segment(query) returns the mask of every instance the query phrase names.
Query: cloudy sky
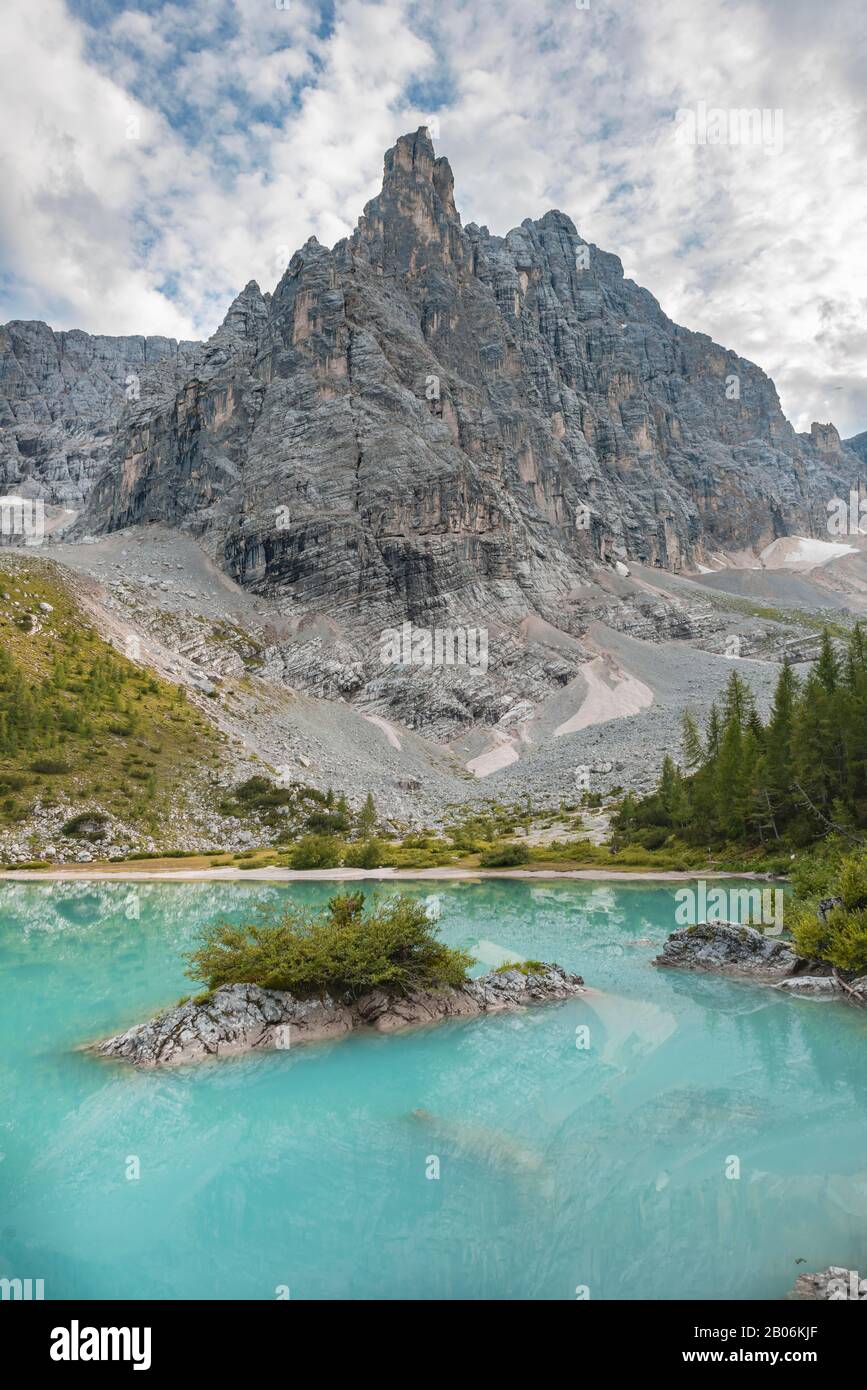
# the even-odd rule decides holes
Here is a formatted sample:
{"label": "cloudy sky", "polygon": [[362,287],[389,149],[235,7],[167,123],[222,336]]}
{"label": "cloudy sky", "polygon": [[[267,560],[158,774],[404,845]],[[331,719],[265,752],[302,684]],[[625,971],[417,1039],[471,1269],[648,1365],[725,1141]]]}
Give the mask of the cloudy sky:
{"label": "cloudy sky", "polygon": [[[757,361],[775,378],[786,412],[798,429],[832,418],[845,436],[867,428],[867,7],[862,0],[490,0],[333,0],[183,0],[4,0],[0,17],[0,318],[43,318],[58,328],[200,337],[214,331],[232,297],[251,278],[272,289],[291,253],[312,233],[329,245],[348,233],[381,180],[382,154],[398,135],[425,122],[453,166],[461,215],[501,232],[554,206],[570,213],[583,237],[621,256],[627,274],[652,290],[670,316]],[[735,144],[727,112],[744,108],[767,110],[765,143]],[[710,144],[683,140],[685,110],[698,113],[702,102],[710,112]]]}

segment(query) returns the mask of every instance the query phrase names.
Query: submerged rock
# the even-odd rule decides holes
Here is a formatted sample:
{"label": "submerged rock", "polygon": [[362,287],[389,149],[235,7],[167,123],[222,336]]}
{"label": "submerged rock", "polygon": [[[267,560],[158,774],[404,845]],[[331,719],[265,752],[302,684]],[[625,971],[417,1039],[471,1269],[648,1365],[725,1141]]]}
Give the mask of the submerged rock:
{"label": "submerged rock", "polygon": [[803,966],[787,942],[766,935],[750,926],[719,922],[684,927],[674,932],[665,943],[662,954],[653,961],[656,966],[729,973],[769,981],[792,975]]}
{"label": "submerged rock", "polygon": [[805,997],[822,998],[835,998],[841,996],[844,992],[843,986],[838,979],[833,976],[804,975],[786,978],[776,983],[774,988]]}
{"label": "submerged rock", "polygon": [[536,1172],[542,1169],[544,1161],[543,1153],[527,1147],[509,1135],[483,1125],[451,1119],[432,1113],[423,1107],[411,1111],[406,1119],[425,1133],[428,1137],[493,1167],[518,1171]]}
{"label": "submerged rock", "polygon": [[453,988],[396,998],[376,989],[351,1002],[328,997],[299,1000],[289,993],[243,984],[221,987],[199,1001],[190,1000],[143,1024],[95,1045],[92,1049],[104,1056],[120,1058],[138,1066],[176,1064],[255,1050],[284,1050],[297,1044],[341,1036],[361,1026],[385,1032],[448,1018],[516,1010],[530,1004],[564,1000],[582,992],[583,979],[552,963],[537,973],[525,974],[519,970],[490,974]]}

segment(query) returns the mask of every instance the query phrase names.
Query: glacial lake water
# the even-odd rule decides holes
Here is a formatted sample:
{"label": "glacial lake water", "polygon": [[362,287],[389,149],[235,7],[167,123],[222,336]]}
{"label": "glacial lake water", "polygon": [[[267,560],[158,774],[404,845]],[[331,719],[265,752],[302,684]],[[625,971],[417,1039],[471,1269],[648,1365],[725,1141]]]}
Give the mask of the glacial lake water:
{"label": "glacial lake water", "polygon": [[[674,923],[676,885],[503,881],[402,884],[438,910],[443,937],[496,965],[504,952],[554,960],[581,972],[597,994],[515,1015],[459,1021],[395,1036],[366,1035],[279,1052],[143,1073],[75,1050],[80,1044],[133,1024],[190,992],[182,958],[204,925],[222,916],[241,921],[255,901],[321,903],[336,890],[328,884],[1,884],[0,899],[0,1276],[43,1279],[50,1298],[434,1299],[573,1299],[586,1286],[592,1299],[780,1298],[800,1272],[843,1263],[867,1273],[867,1016],[847,1006],[792,999],[757,985],[655,969],[650,963]],[[397,885],[368,885],[371,895],[398,891]]]}

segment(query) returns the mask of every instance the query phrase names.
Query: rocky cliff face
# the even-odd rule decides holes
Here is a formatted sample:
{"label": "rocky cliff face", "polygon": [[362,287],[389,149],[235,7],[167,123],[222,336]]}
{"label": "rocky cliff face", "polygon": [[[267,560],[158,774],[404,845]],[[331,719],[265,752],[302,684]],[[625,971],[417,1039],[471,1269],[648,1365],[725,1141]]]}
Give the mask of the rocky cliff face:
{"label": "rocky cliff face", "polygon": [[858,464],[831,427],[798,436],[783,417],[773,383],[754,364],[669,320],[649,293],[624,278],[619,259],[583,242],[567,215],[554,211],[499,238],[473,224],[463,229],[455,206],[451,170],[422,129],[387,152],[382,192],[366,208],[353,237],[330,250],[312,240],[296,254],[270,300],[249,284],[210,343],[126,410],[106,469],[92,495],[85,524],[94,531],[154,518],[194,528],[242,583],[281,588],[308,604],[397,608],[413,616],[466,589],[484,588],[503,615],[560,602],[594,561],[628,556],[675,569],[711,550],[759,545],[787,532],[824,526],[826,501],[857,472]]}
{"label": "rocky cliff face", "polygon": [[845,441],[846,447],[860,458],[863,464],[867,464],[867,431],[865,431]]}
{"label": "rocky cliff face", "polygon": [[73,508],[80,507],[110,455],[118,422],[126,404],[139,398],[142,379],[160,363],[181,364],[190,345],[163,338],[92,336],[80,331],[55,332],[42,322],[13,321],[0,328],[0,488]]}
{"label": "rocky cliff face", "polygon": [[[630,558],[677,570],[718,550],[759,546],[786,532],[824,532],[827,500],[845,491],[863,466],[830,426],[798,436],[782,415],[774,385],[756,365],[669,320],[650,293],[624,278],[619,259],[585,243],[566,214],[554,211],[499,238],[472,223],[464,229],[455,205],[451,170],[422,128],[387,152],[382,192],[368,204],[353,236],[329,249],[312,239],[295,255],[271,297],[249,283],[212,340],[201,346],[52,334],[41,325],[12,325],[7,366],[9,480],[28,475],[58,501],[89,493],[78,532],[100,533],[151,520],[186,529],[244,586],[275,597],[295,627],[286,678],[324,694],[351,693],[376,680],[375,635],[406,620],[427,627],[486,621],[508,679],[508,644],[520,623],[539,618],[578,637],[588,627],[581,594],[603,569]],[[337,685],[315,674],[302,648],[327,646]],[[124,401],[122,385],[131,366],[141,368],[138,398]],[[543,674],[542,688],[569,680],[573,665],[555,671]],[[460,718],[486,714],[477,697]],[[70,368],[70,339],[77,343],[80,367]]]}

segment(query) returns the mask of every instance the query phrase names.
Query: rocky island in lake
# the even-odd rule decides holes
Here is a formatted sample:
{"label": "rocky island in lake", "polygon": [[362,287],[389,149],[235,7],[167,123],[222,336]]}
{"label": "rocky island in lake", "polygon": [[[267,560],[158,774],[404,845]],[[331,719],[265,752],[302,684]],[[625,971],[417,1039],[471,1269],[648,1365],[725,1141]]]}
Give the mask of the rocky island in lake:
{"label": "rocky island in lake", "polygon": [[790,939],[772,937],[752,926],[734,923],[720,922],[683,927],[671,934],[653,963],[658,967],[710,972],[748,979],[758,983],[768,984],[787,992],[818,999],[842,998],[863,1006],[867,1001],[867,975],[860,976],[850,971],[845,977],[829,961],[807,959],[797,954]]}
{"label": "rocky island in lake", "polygon": [[312,917],[288,910],[277,919],[266,916],[241,928],[221,923],[206,934],[203,945],[192,954],[189,974],[208,983],[207,992],[95,1046],[96,1052],[141,1066],[174,1064],[256,1050],[283,1050],[300,1043],[339,1037],[361,1027],[384,1032],[454,1018],[513,1011],[529,1004],[564,1000],[582,993],[583,979],[557,965],[536,961],[508,964],[475,980],[466,976],[473,959],[461,950],[442,945],[425,906],[404,895],[366,913],[363,892],[332,897],[325,913]]}
{"label": "rocky island in lake", "polygon": [[321,998],[299,999],[287,992],[268,990],[249,984],[223,986],[200,1002],[189,1000],[154,1019],[96,1045],[101,1055],[120,1058],[140,1067],[181,1063],[257,1050],[281,1050],[297,1044],[336,1038],[361,1027],[387,1032],[448,1019],[517,1010],[531,1004],[561,1001],[582,994],[584,980],[554,964],[539,964],[531,973],[518,968],[491,973],[458,986],[395,997],[380,988],[349,1002],[326,995]]}

